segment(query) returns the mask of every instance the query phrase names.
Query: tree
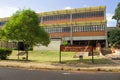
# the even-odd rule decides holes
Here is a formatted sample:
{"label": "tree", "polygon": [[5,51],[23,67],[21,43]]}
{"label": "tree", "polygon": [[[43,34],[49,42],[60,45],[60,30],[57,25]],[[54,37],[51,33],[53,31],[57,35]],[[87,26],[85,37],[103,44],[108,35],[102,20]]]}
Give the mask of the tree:
{"label": "tree", "polygon": [[9,40],[20,42],[23,42],[25,45],[26,56],[26,60],[28,60],[28,48],[31,47],[32,47],[37,44],[41,44],[47,46],[49,43],[50,42],[48,33],[45,32],[42,26],[39,26],[39,21],[40,23],[38,15],[33,11],[29,9],[27,10],[20,10],[15,13],[11,16],[9,21],[5,24],[3,28],[4,34],[5,37]]}
{"label": "tree", "polygon": [[117,26],[120,27],[120,2],[119,2],[115,11],[115,13],[113,17],[112,18],[116,20],[117,20]]}
{"label": "tree", "polygon": [[120,30],[118,29],[113,29],[115,30],[111,30],[109,33],[109,35],[108,40],[111,45],[120,44]]}

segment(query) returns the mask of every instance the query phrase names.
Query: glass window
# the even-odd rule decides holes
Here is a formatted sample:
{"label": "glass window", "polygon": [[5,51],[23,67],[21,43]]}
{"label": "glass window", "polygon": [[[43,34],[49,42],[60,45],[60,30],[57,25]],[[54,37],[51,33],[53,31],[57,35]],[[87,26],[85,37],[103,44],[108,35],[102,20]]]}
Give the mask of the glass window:
{"label": "glass window", "polygon": [[57,16],[55,14],[54,19],[55,20],[57,20]]}
{"label": "glass window", "polygon": [[64,32],[70,32],[70,27],[63,27],[62,30]]}
{"label": "glass window", "polygon": [[81,25],[81,33],[83,31],[83,27]]}
{"label": "glass window", "polygon": [[77,30],[78,28],[78,32],[80,32],[80,27],[78,25]]}
{"label": "glass window", "polygon": [[94,26],[96,25],[92,26],[92,31],[96,31],[96,26]]}
{"label": "glass window", "polygon": [[59,19],[57,17],[57,15],[53,16],[55,17],[54,21],[55,20]]}
{"label": "glass window", "polygon": [[103,24],[102,26],[102,30],[105,30],[105,26]]}
{"label": "glass window", "polygon": [[76,30],[78,33],[79,31],[79,27],[77,25]]}
{"label": "glass window", "polygon": [[72,27],[72,32],[75,32],[75,27]]}
{"label": "glass window", "polygon": [[77,32],[77,27],[75,25],[74,30],[74,32]]}
{"label": "glass window", "polygon": [[86,31],[89,31],[89,26],[86,26]]}
{"label": "glass window", "polygon": [[46,17],[43,17],[43,21],[46,21],[47,20]]}

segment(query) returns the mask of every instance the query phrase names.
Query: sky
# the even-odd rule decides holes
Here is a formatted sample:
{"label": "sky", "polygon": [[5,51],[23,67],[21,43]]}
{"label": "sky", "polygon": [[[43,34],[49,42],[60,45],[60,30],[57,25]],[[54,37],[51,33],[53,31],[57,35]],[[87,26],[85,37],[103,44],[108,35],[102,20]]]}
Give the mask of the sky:
{"label": "sky", "polygon": [[36,12],[44,12],[48,11],[61,10],[65,9],[80,8],[88,7],[97,6],[106,6],[106,11],[107,25],[108,27],[112,27],[116,26],[116,20],[113,20],[112,17],[114,14],[115,10],[117,7],[117,5],[120,1],[120,0],[1,0],[0,3],[0,18],[9,17],[18,10],[23,9],[31,9],[35,11]]}

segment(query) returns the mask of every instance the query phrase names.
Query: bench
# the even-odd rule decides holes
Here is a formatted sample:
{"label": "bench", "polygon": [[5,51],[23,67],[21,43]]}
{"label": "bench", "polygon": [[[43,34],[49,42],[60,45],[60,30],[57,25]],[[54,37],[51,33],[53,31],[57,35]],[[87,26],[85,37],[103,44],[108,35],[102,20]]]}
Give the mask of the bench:
{"label": "bench", "polygon": [[81,56],[88,56],[88,53],[90,52],[76,52],[76,54],[72,57],[75,58],[79,58]]}
{"label": "bench", "polygon": [[22,52],[18,52],[17,56],[22,56],[27,53],[24,51],[20,51]]}

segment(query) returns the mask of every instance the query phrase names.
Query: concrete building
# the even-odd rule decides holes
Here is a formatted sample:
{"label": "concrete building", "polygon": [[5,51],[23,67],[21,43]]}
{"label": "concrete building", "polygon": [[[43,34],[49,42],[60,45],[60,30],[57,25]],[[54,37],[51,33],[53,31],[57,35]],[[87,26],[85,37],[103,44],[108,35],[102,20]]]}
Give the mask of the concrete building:
{"label": "concrete building", "polygon": [[[93,46],[95,46],[97,42],[101,43],[103,47],[106,46],[107,46],[107,32],[106,27],[107,29],[106,12],[106,6],[96,6],[96,7],[78,8],[67,10],[62,10],[52,11],[48,12],[38,13],[40,21],[40,25],[44,27],[45,31],[48,32],[52,41],[59,41],[55,43],[61,43],[61,41],[69,41],[67,42],[71,45],[87,45],[89,40]],[[9,20],[9,18],[2,18],[4,19],[0,19],[0,26],[2,26],[5,22]],[[58,44],[53,44],[56,45]]]}
{"label": "concrete building", "polygon": [[95,43],[99,41],[104,47],[106,45],[107,47],[107,40],[106,23],[106,7],[104,6],[98,6],[96,7],[80,8],[73,9],[67,10],[62,10],[47,12],[41,13],[39,14],[40,18],[40,24],[45,27],[46,32],[48,32],[50,36],[50,38],[55,39],[59,38],[63,40],[67,41],[72,45],[85,45],[89,41],[95,45],[97,44]]}

